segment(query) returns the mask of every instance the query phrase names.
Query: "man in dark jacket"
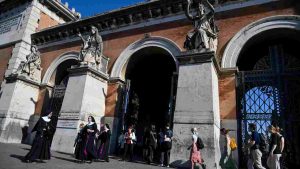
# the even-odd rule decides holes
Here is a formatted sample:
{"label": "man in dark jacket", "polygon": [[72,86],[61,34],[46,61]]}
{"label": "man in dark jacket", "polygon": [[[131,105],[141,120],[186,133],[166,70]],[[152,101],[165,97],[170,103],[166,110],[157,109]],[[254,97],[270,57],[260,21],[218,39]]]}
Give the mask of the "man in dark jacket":
{"label": "man in dark jacket", "polygon": [[147,141],[147,151],[148,149],[147,158],[148,164],[152,163],[153,161],[153,156],[155,149],[156,151],[157,144],[157,140],[156,129],[154,125],[151,125],[151,128],[148,135],[147,134],[148,138],[146,139]]}

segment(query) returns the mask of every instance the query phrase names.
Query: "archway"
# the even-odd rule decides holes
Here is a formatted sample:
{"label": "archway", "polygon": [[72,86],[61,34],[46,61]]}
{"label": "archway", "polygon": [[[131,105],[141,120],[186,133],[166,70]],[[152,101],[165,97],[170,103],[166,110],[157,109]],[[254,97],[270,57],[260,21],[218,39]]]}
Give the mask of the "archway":
{"label": "archway", "polygon": [[124,116],[124,122],[125,128],[130,125],[133,125],[136,130],[137,142],[137,146],[136,150],[138,154],[141,154],[142,139],[146,128],[150,127],[150,125],[155,125],[157,130],[161,129],[168,123],[172,126],[177,84],[177,63],[175,62],[173,57],[170,53],[163,49],[158,47],[147,47],[139,50],[132,55],[129,60],[126,68],[125,79],[128,85],[130,83],[130,91],[127,93],[129,100],[127,105],[122,105],[127,107]]}
{"label": "archway", "polygon": [[267,17],[252,23],[248,25],[242,29],[231,39],[226,48],[223,54],[222,58],[221,67],[224,68],[232,68],[237,67],[237,62],[242,50],[243,50],[244,46],[248,43],[250,39],[260,34],[270,30],[280,29],[299,30],[300,30],[300,17],[296,15],[279,15],[277,16]]}
{"label": "archway", "polygon": [[[167,123],[172,122],[171,115],[173,100],[171,93],[174,97],[174,93],[172,90],[177,86],[173,86],[174,84],[176,73],[177,72],[176,65],[172,57],[169,53],[162,49],[157,47],[149,47],[140,50],[132,55],[131,59],[129,61],[126,71],[126,75],[125,77],[131,81],[131,85],[130,90],[131,90],[130,97],[134,99],[136,94],[138,98],[139,102],[139,106],[138,110],[136,126],[138,128],[149,126],[150,124],[154,124],[159,128],[163,127]],[[134,111],[131,104],[128,110],[128,115]],[[127,121],[128,123],[132,123],[131,121]]]}
{"label": "archway", "polygon": [[150,37],[139,40],[133,43],[126,48],[120,55],[114,64],[114,65],[111,72],[111,79],[118,79],[122,81],[125,81],[126,68],[129,61],[129,60],[134,53],[144,48],[149,47],[158,47],[165,50],[166,51],[171,55],[173,59],[176,64],[176,69],[178,69],[178,64],[176,58],[176,57],[180,55],[181,51],[179,46],[176,43],[169,39],[162,37],[152,36],[154,37]]}
{"label": "archway", "polygon": [[[251,122],[257,125],[258,132],[268,136],[267,126],[272,124],[280,126],[283,130],[283,134],[286,140],[286,147],[283,156],[285,166],[289,168],[298,167],[300,164],[298,160],[300,156],[300,148],[298,144],[300,140],[299,136],[300,126],[299,127],[300,117],[299,113],[300,109],[299,105],[300,99],[300,80],[299,76],[300,72],[300,57],[297,49],[300,44],[300,31],[293,29],[271,29],[260,33],[250,38],[242,47],[236,61],[236,65],[240,71],[237,76],[238,80],[237,95],[238,100],[237,107],[240,145],[246,144],[249,136],[248,132],[247,124]],[[243,164],[243,153],[240,149],[240,164]]]}
{"label": "archway", "polygon": [[68,82],[69,74],[68,69],[73,65],[77,65],[78,63],[78,53],[76,52],[68,52],[56,58],[51,64],[47,70],[42,81],[42,85],[43,84],[46,86],[45,91],[42,112],[45,113],[53,112],[53,116],[55,120],[53,120],[53,125],[57,126],[56,125],[59,114],[62,104],[65,92]]}

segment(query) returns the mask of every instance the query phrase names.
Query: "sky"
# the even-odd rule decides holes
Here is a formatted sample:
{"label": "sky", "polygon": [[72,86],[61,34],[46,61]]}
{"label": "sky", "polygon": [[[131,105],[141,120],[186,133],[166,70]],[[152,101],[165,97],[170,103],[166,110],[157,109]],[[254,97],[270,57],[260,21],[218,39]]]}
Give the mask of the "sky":
{"label": "sky", "polygon": [[63,3],[68,2],[70,10],[73,6],[75,9],[75,10],[81,13],[82,18],[84,18],[108,11],[135,4],[140,2],[144,2],[146,0],[62,0]]}

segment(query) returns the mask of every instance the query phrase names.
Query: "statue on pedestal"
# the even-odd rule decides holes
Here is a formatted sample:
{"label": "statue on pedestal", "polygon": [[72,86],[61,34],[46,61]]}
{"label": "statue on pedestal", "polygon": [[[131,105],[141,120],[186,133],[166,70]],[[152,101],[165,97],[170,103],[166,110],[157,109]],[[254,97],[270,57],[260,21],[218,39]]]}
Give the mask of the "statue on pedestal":
{"label": "statue on pedestal", "polygon": [[97,69],[101,63],[101,59],[103,54],[103,42],[101,36],[100,36],[97,28],[93,26],[91,26],[91,34],[86,38],[88,39],[83,38],[81,34],[79,32],[78,36],[82,39],[82,46],[79,57],[81,63],[86,64],[92,63],[90,64],[95,65],[96,65]]}
{"label": "statue on pedestal", "polygon": [[[185,11],[186,15],[189,20],[193,21],[194,27],[194,29],[189,32],[186,37],[186,41],[184,43],[184,47],[188,50],[193,50],[210,49],[214,52],[216,50],[216,46],[217,30],[214,19],[214,12],[215,14],[214,8],[210,3],[208,0],[187,0],[187,7]],[[196,9],[195,16],[191,10],[192,7],[196,7],[195,11]]]}
{"label": "statue on pedestal", "polygon": [[23,75],[27,76],[31,79],[35,80],[39,80],[40,77],[37,76],[40,75],[40,72],[42,68],[40,67],[41,61],[40,57],[40,53],[35,45],[32,45],[31,48],[31,52],[30,54],[26,56],[26,61],[21,61],[21,62],[15,73],[12,74],[15,75]]}

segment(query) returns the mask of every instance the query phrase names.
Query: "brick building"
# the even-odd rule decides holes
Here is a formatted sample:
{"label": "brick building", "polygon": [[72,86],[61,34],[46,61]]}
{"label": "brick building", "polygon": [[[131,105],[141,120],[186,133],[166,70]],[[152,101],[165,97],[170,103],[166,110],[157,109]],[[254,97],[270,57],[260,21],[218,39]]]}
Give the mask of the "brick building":
{"label": "brick building", "polygon": [[[35,111],[35,104],[31,104],[38,100],[37,96],[32,97],[31,100],[27,100],[23,103],[19,104],[18,99],[14,99],[15,92],[21,86],[16,86],[6,83],[6,78],[14,72],[15,72],[21,62],[26,60],[26,56],[30,53],[30,46],[32,45],[31,36],[34,33],[50,27],[78,20],[81,15],[73,9],[69,9],[67,4],[63,4],[59,1],[45,0],[41,1],[37,0],[0,0],[0,56],[1,64],[0,68],[1,94],[3,97],[1,104],[1,118],[0,122],[1,126],[1,142],[10,142],[8,143],[20,142],[22,138],[22,131],[20,128],[26,129],[29,124],[35,123],[39,117],[38,113],[31,114]],[[22,99],[22,93],[15,96]],[[38,90],[34,93],[38,94],[39,86],[34,87]],[[24,107],[24,105],[29,105],[29,107]]]}
{"label": "brick building", "polygon": [[[144,127],[154,123],[159,128],[170,122],[174,132],[173,146],[171,154],[171,162],[175,165],[184,165],[189,155],[186,148],[190,141],[190,128],[194,126],[198,128],[206,146],[202,154],[206,160],[209,168],[219,168],[220,150],[223,146],[218,128],[224,127],[236,130],[230,134],[238,140],[239,148],[234,155],[242,167],[245,156],[241,147],[247,142],[248,134],[247,123],[256,122],[260,133],[266,134],[266,127],[273,122],[279,123],[282,127],[287,141],[286,165],[299,165],[300,154],[299,139],[299,79],[298,75],[300,66],[297,50],[299,43],[299,31],[300,27],[299,4],[296,0],[247,0],[215,1],[215,20],[218,27],[217,50],[210,52],[204,52],[200,55],[185,52],[183,46],[188,32],[193,28],[192,23],[185,16],[186,1],[182,0],[162,1],[155,0],[115,10],[88,18],[38,31],[31,36],[32,43],[38,46],[41,56],[41,79],[39,83],[35,102],[30,104],[35,107],[29,115],[38,115],[51,111],[55,112],[58,116],[57,127],[52,146],[53,150],[70,153],[73,149],[70,143],[76,135],[79,123],[86,120],[89,115],[94,115],[98,123],[109,123],[112,127],[111,151],[115,151],[116,139],[121,129],[130,118],[135,121],[138,138],[142,135]],[[91,25],[97,27],[103,39],[103,50],[104,58],[109,58],[108,65],[104,65],[101,73],[89,68],[76,68],[81,47],[81,39],[77,36],[79,32],[85,36],[89,34]],[[14,57],[6,54],[12,52],[14,45],[1,49],[1,74],[9,74],[13,67],[5,68],[8,61]],[[133,99],[139,100],[138,113],[134,112]],[[0,102],[8,97],[3,93]],[[1,92],[6,93],[5,84]]]}

